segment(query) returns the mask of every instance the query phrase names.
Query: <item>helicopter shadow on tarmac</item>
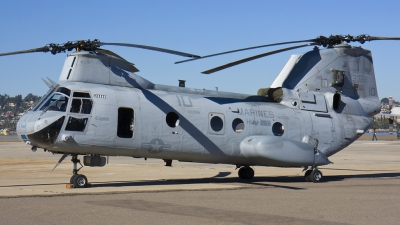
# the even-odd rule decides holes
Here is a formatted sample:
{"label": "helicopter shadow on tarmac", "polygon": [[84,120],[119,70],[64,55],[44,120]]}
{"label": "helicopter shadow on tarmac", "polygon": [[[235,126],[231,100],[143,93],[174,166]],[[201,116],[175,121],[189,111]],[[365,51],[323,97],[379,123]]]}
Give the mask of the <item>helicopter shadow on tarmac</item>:
{"label": "helicopter shadow on tarmac", "polygon": [[[239,184],[252,185],[257,186],[270,187],[274,187],[295,190],[301,190],[306,189],[300,187],[279,185],[282,184],[289,184],[304,183],[304,176],[285,176],[263,177],[255,177],[250,180],[242,179],[234,177],[224,177],[230,174],[230,172],[221,172],[214,177],[206,178],[180,179],[176,179],[145,181],[118,181],[99,183],[93,183],[92,187],[96,188],[97,187],[115,187],[138,186],[169,185],[192,184]],[[325,176],[323,181],[320,183],[327,183],[339,181],[343,181],[345,179],[375,178],[395,178],[400,177],[400,173],[389,172],[385,173],[381,173],[359,174],[345,175],[341,175]]]}
{"label": "helicopter shadow on tarmac", "polygon": [[[212,177],[197,178],[179,179],[157,180],[120,181],[100,182],[93,182],[91,188],[130,187],[157,186],[182,185],[193,184],[220,184],[245,185],[240,188],[265,187],[272,187],[293,190],[303,190],[308,188],[300,187],[296,187],[296,184],[300,184],[305,182],[303,176],[285,176],[263,177],[255,177],[252,179],[242,179],[235,177],[225,177],[230,175],[232,172],[221,172]],[[346,179],[384,178],[400,178],[400,173],[396,172],[383,172],[379,173],[356,174],[344,175],[332,175],[324,176],[324,180],[320,182],[321,184],[342,181]],[[64,185],[64,183],[42,183],[40,184],[25,184],[12,185],[14,184],[0,186],[0,188],[25,187],[45,186],[60,185]],[[293,184],[289,186],[283,184]],[[357,171],[366,171],[364,170],[354,170]]]}

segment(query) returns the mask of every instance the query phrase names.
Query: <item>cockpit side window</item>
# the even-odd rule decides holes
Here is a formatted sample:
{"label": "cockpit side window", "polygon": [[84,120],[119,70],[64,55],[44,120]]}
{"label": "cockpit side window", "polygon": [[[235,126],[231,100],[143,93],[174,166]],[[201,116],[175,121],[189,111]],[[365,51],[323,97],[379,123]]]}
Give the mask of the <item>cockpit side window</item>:
{"label": "cockpit side window", "polygon": [[78,92],[74,92],[73,95],[73,97],[89,98],[90,98],[90,94],[88,93]]}
{"label": "cockpit side window", "polygon": [[81,99],[73,99],[72,102],[70,112],[73,113],[79,113],[81,108]]}
{"label": "cockpit side window", "polygon": [[69,117],[65,130],[70,131],[78,131],[83,132],[85,129],[88,119],[89,118],[79,118]]}
{"label": "cockpit side window", "polygon": [[82,99],[83,103],[82,108],[82,113],[85,114],[89,114],[91,113],[92,105],[92,100],[88,99]]}
{"label": "cockpit side window", "polygon": [[78,92],[74,92],[73,95],[73,100],[72,100],[70,112],[72,113],[89,114],[91,113],[92,106],[93,104],[89,93]]}

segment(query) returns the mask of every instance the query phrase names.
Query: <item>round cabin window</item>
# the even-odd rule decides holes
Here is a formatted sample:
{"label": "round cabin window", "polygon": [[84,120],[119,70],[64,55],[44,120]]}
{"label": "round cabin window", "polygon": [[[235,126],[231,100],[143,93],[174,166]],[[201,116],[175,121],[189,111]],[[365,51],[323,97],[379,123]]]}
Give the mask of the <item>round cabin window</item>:
{"label": "round cabin window", "polygon": [[237,133],[239,133],[243,132],[244,128],[244,124],[243,120],[242,120],[238,118],[237,118],[233,120],[232,125],[233,130]]}
{"label": "round cabin window", "polygon": [[222,130],[223,126],[223,121],[219,116],[215,116],[210,120],[210,124],[213,131],[218,132]]}
{"label": "round cabin window", "polygon": [[272,127],[272,131],[275,136],[282,136],[284,133],[284,126],[279,122],[275,122],[277,123],[274,123]]}
{"label": "round cabin window", "polygon": [[166,117],[166,122],[168,126],[173,128],[178,126],[179,124],[179,116],[174,112],[169,112]]}

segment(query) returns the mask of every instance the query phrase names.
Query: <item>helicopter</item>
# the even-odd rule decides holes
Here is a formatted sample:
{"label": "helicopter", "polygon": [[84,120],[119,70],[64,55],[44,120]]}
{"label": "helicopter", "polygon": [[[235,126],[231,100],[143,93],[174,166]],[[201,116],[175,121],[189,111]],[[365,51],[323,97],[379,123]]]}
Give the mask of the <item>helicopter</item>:
{"label": "helicopter", "polygon": [[[68,156],[72,156],[73,170],[67,188],[83,188],[91,186],[87,177],[79,172],[84,166],[101,167],[106,165],[108,156],[122,156],[138,158],[153,158],[165,160],[166,166],[171,166],[173,160],[186,162],[231,164],[235,166],[241,179],[252,179],[255,174],[252,166],[293,167],[303,168],[305,180],[309,182],[320,182],[324,176],[318,167],[332,163],[328,158],[348,146],[367,131],[373,121],[370,117],[380,112],[380,101],[378,95],[371,52],[360,47],[351,46],[349,42],[363,42],[377,40],[400,40],[398,37],[377,37],[366,35],[353,36],[331,35],[304,40],[274,43],[203,56],[156,47],[134,44],[101,42],[97,39],[46,45],[39,48],[0,54],[0,56],[39,52],[50,52],[54,54],[75,50],[66,57],[58,82],[42,78],[49,88],[48,92],[27,112],[19,120],[16,128],[18,137],[35,151],[39,148],[51,153],[62,155],[53,170]],[[304,54],[292,55],[270,87],[260,89],[253,95],[185,87],[183,79],[177,87],[154,83],[136,74],[139,70],[130,62],[113,52],[99,47],[109,45],[139,48],[183,56],[191,59],[175,62],[180,63],[246,50],[295,43],[302,44],[276,50],[234,62],[202,72],[208,74],[256,59],[286,51],[303,47],[312,48]],[[83,166],[78,156],[83,156]]]}

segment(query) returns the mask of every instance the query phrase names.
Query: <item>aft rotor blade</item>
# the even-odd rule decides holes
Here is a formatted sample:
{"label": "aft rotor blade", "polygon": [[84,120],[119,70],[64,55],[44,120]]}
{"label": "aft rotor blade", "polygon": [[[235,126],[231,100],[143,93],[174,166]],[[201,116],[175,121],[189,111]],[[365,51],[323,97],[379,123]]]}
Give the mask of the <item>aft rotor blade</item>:
{"label": "aft rotor blade", "polygon": [[314,39],[310,39],[308,40],[300,40],[296,41],[282,42],[270,44],[257,46],[250,47],[234,50],[218,53],[213,54],[204,56],[199,57],[201,58],[196,58],[192,59],[184,60],[176,62],[174,63],[177,64],[194,60],[201,59],[216,56],[233,53],[236,52],[243,51],[260,48],[274,46],[280,45],[297,43],[306,42],[312,42],[316,40]]}
{"label": "aft rotor blade", "polygon": [[99,42],[98,44],[99,46],[106,45],[123,46],[128,47],[132,47],[145,49],[150,50],[161,52],[178,55],[187,57],[196,58],[200,58],[200,56],[188,53],[181,52],[173,50],[166,49],[157,47],[143,45],[124,43],[111,43]]}
{"label": "aft rotor blade", "polygon": [[313,43],[309,43],[307,44],[306,44],[280,49],[273,51],[265,53],[250,57],[240,60],[233,62],[205,71],[201,72],[204,74],[210,74],[224,69],[238,65],[253,60],[267,56],[282,52],[298,48],[309,46],[315,44]]}
{"label": "aft rotor blade", "polygon": [[39,52],[46,52],[50,51],[49,47],[47,46],[43,46],[45,47],[31,49],[27,50],[18,51],[5,53],[0,53],[0,56],[4,56],[20,54],[30,53]]}

